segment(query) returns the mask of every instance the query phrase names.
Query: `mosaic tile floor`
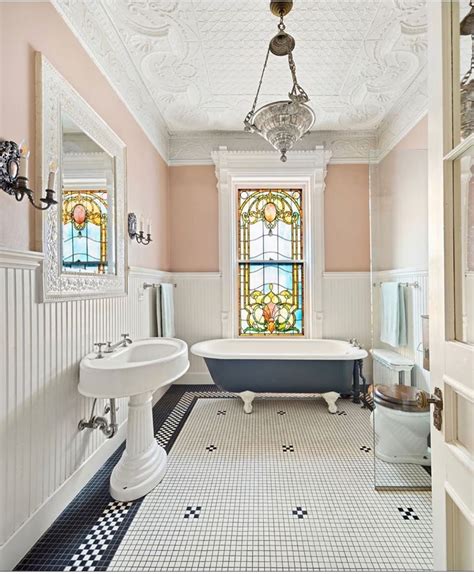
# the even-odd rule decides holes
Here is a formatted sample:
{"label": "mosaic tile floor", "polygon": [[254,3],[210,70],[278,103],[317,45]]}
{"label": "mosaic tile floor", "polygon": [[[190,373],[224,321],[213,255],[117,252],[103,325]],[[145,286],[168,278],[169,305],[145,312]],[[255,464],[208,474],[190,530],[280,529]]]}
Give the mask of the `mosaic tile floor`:
{"label": "mosaic tile floor", "polygon": [[[376,492],[373,488],[373,443],[368,411],[347,400],[340,400],[338,414],[330,415],[323,401],[282,398],[257,400],[252,415],[243,414],[242,401],[208,388],[172,388],[155,409],[157,439],[169,452],[169,470],[159,487],[140,501],[129,504],[112,502],[107,493],[108,476],[119,453],[95,476],[95,491],[87,487],[80,494],[85,500],[92,495],[103,500],[101,512],[83,519],[84,523],[64,552],[56,525],[81,524],[81,515],[68,509],[18,566],[19,570],[205,571],[432,570],[430,493]],[[425,472],[417,466],[412,472]]]}

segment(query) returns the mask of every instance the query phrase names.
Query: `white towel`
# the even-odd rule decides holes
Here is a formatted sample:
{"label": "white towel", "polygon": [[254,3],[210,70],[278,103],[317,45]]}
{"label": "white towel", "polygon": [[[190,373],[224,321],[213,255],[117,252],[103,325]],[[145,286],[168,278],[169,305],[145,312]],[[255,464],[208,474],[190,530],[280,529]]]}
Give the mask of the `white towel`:
{"label": "white towel", "polygon": [[174,305],[174,285],[170,283],[164,283],[160,285],[161,299],[161,336],[166,337],[175,337]]}
{"label": "white towel", "polygon": [[381,288],[381,331],[380,340],[394,347],[402,347],[407,345],[407,328],[405,298],[405,294],[404,287],[396,282],[383,282]]}

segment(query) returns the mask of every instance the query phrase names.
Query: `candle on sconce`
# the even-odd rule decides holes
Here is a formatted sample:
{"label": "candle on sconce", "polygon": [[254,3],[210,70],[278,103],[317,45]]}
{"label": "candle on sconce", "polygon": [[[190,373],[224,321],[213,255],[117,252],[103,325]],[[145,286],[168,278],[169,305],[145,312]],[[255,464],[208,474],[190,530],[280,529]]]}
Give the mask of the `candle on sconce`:
{"label": "candle on sconce", "polygon": [[57,174],[58,168],[56,161],[52,160],[49,165],[49,172],[47,189],[54,190],[56,174]]}
{"label": "candle on sconce", "polygon": [[140,219],[139,232],[144,232],[144,220],[143,215],[140,215]]}
{"label": "candle on sconce", "polygon": [[25,141],[20,144],[20,156],[19,177],[28,178],[28,163],[29,159],[30,151]]}
{"label": "candle on sconce", "polygon": [[151,236],[152,226],[151,221],[149,218],[147,221],[147,234]]}

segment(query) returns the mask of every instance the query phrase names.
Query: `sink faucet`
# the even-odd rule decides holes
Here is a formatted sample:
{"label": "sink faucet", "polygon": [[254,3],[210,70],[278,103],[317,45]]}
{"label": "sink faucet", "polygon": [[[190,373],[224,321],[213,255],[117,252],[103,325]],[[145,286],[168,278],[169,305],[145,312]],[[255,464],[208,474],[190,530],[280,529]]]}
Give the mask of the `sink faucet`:
{"label": "sink faucet", "polygon": [[118,342],[114,344],[111,343],[111,341],[108,341],[104,353],[111,353],[116,349],[119,347],[127,347],[130,343],[131,345],[132,341],[129,337],[129,334],[121,334],[122,339]]}
{"label": "sink faucet", "polygon": [[354,347],[362,348],[360,344],[356,338],[351,338],[349,341],[350,344]]}

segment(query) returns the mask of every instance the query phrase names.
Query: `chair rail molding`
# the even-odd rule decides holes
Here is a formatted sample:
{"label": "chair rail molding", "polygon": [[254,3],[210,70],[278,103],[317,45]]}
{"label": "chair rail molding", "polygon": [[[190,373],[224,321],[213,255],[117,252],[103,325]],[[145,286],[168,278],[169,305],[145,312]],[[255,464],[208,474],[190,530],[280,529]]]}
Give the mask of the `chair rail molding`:
{"label": "chair rail molding", "polygon": [[305,323],[305,332],[307,337],[321,337],[323,316],[322,285],[322,278],[324,267],[324,193],[327,168],[332,154],[322,146],[317,146],[313,151],[294,151],[287,163],[282,163],[275,152],[261,151],[229,151],[224,145],[211,154],[215,165],[219,198],[219,263],[222,276],[221,284],[222,306],[221,312],[222,336],[229,338],[236,337],[238,333],[237,316],[237,292],[235,278],[235,272],[237,260],[236,247],[236,223],[237,219],[236,200],[236,189],[243,187],[278,187],[285,186],[302,187],[305,199],[305,212],[306,216],[305,237],[307,269],[305,275],[306,310]]}
{"label": "chair rail molding", "polygon": [[42,252],[38,252],[25,250],[14,250],[0,247],[0,267],[35,270],[40,265],[43,260],[44,256]]}

